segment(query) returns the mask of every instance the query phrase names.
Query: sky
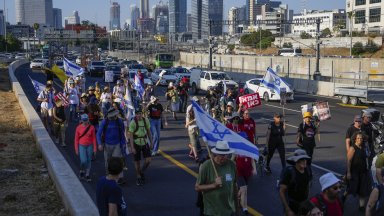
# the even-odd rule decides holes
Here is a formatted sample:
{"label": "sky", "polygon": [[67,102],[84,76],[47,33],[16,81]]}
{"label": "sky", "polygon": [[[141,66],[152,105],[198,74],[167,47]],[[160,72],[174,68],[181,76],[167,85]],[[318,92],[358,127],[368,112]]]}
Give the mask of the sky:
{"label": "sky", "polygon": [[[83,20],[88,20],[102,26],[108,26],[109,20],[109,10],[110,0],[53,0],[53,7],[62,9],[63,23],[64,25],[64,17],[71,16],[74,10],[79,11],[80,19]],[[298,13],[304,8],[312,10],[337,9],[345,9],[345,0],[281,0],[283,4],[288,4],[289,8],[294,10],[295,13]],[[139,6],[139,0],[113,0],[120,4],[121,16],[121,24],[123,25],[130,15],[129,8],[130,4],[135,4]],[[4,9],[4,1],[7,15],[7,19],[11,24],[15,24],[15,9],[14,0],[5,0],[0,0],[0,8]],[[224,16],[226,18],[230,7],[245,5],[246,0],[224,0]],[[160,2],[160,0],[149,0],[151,7],[156,3]],[[190,9],[191,0],[187,0],[188,8],[188,12]],[[168,2],[167,0],[163,0],[164,4]]]}

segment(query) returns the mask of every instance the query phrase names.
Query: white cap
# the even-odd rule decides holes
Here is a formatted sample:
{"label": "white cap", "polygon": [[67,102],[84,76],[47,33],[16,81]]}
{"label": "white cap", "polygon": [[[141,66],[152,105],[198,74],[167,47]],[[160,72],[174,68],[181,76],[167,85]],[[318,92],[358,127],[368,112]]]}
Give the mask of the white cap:
{"label": "white cap", "polygon": [[321,187],[322,191],[323,191],[336,184],[341,181],[332,173],[327,173],[323,175],[319,178],[319,180]]}
{"label": "white cap", "polygon": [[227,106],[231,106],[233,109],[234,105],[232,101],[231,101],[227,103]]}

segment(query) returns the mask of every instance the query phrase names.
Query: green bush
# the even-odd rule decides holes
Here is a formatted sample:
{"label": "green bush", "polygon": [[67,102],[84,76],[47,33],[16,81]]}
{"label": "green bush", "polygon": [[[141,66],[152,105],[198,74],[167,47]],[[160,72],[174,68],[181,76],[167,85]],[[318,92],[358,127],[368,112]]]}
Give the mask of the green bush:
{"label": "green bush", "polygon": [[353,46],[352,51],[352,55],[356,55],[354,56],[362,54],[364,51],[364,47],[362,43],[360,42],[356,42]]}
{"label": "green bush", "polygon": [[293,46],[291,42],[285,43],[287,42],[285,42],[282,47],[285,48],[293,48]]}
{"label": "green bush", "polygon": [[300,34],[300,38],[303,39],[309,39],[313,37],[309,34],[310,33],[305,32],[303,32]]}
{"label": "green bush", "polygon": [[380,49],[378,45],[371,40],[368,40],[367,44],[365,46],[365,51],[370,53],[374,53],[378,51]]}
{"label": "green bush", "polygon": [[240,38],[241,45],[250,46],[255,47],[253,46],[259,47],[260,45],[260,32],[261,34],[261,45],[263,49],[267,48],[271,46],[271,41],[272,43],[275,39],[271,32],[266,30],[261,30],[261,32],[259,31],[244,35]]}

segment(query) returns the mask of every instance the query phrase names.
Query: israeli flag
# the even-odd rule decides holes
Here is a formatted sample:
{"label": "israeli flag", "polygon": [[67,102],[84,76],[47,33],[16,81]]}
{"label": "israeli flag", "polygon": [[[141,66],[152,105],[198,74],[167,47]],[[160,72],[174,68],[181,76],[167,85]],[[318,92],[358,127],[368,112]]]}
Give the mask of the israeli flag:
{"label": "israeli flag", "polygon": [[224,140],[228,142],[230,148],[234,150],[236,154],[249,157],[258,160],[259,156],[259,151],[257,147],[252,143],[245,138],[233,131],[228,128],[224,125],[213,118],[202,109],[196,102],[192,100],[192,105],[195,115],[197,125],[200,130],[200,135],[210,146],[214,147],[218,141],[222,141]]}
{"label": "israeli flag", "polygon": [[30,79],[36,92],[38,93],[36,94],[40,94],[46,87],[47,86],[43,84],[35,80],[34,80],[29,76]]}
{"label": "israeli flag", "polygon": [[63,62],[64,66],[64,70],[66,75],[70,77],[76,77],[83,74],[84,73],[84,69],[81,67],[80,67],[74,63],[65,58],[64,58]]}
{"label": "israeli flag", "polygon": [[129,123],[133,118],[135,115],[135,111],[132,99],[131,94],[129,90],[128,86],[126,86],[124,98],[124,101],[123,101],[126,113],[126,117],[128,120]]}
{"label": "israeli flag", "polygon": [[276,92],[280,95],[280,89],[286,88],[284,89],[290,89],[289,85],[282,80],[272,69],[268,67],[267,71],[261,82],[262,83],[267,87],[274,90]]}
{"label": "israeli flag", "polygon": [[138,93],[141,99],[142,99],[144,92],[144,87],[143,87],[139,77],[137,73],[135,74],[134,83],[134,88]]}

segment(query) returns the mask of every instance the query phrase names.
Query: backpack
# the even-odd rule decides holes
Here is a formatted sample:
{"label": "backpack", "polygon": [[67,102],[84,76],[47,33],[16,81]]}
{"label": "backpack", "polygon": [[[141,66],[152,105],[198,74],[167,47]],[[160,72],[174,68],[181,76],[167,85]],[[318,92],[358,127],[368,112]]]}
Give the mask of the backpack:
{"label": "backpack", "polygon": [[[138,120],[135,116],[134,118],[135,124],[136,127],[133,133],[134,138],[138,138],[135,134],[138,130],[139,129]],[[147,125],[146,120],[147,122],[146,118],[143,117],[144,125],[144,127],[147,131]],[[148,131],[147,132],[148,134]]]}
{"label": "backpack", "polygon": [[378,200],[376,202],[375,207],[372,212],[372,216],[382,216],[384,213],[384,186],[383,184],[379,184],[381,185],[376,186],[379,192]]}
{"label": "backpack", "polygon": [[[106,130],[108,127],[109,121],[108,117],[106,120],[105,118],[105,123],[103,129],[102,127],[103,133],[101,139],[102,137],[102,142],[105,143],[105,138]],[[119,139],[121,142],[121,136],[120,138],[122,130],[122,126],[118,118],[117,121],[116,119],[119,129]]]}
{"label": "backpack", "polygon": [[[318,203],[318,205],[316,205],[323,213],[324,216],[327,216],[328,215],[327,211],[327,207],[325,203],[324,198],[322,195],[322,194],[319,193],[314,196],[316,199]],[[343,203],[339,197],[337,195],[337,201],[340,205],[342,210],[344,208]]]}

